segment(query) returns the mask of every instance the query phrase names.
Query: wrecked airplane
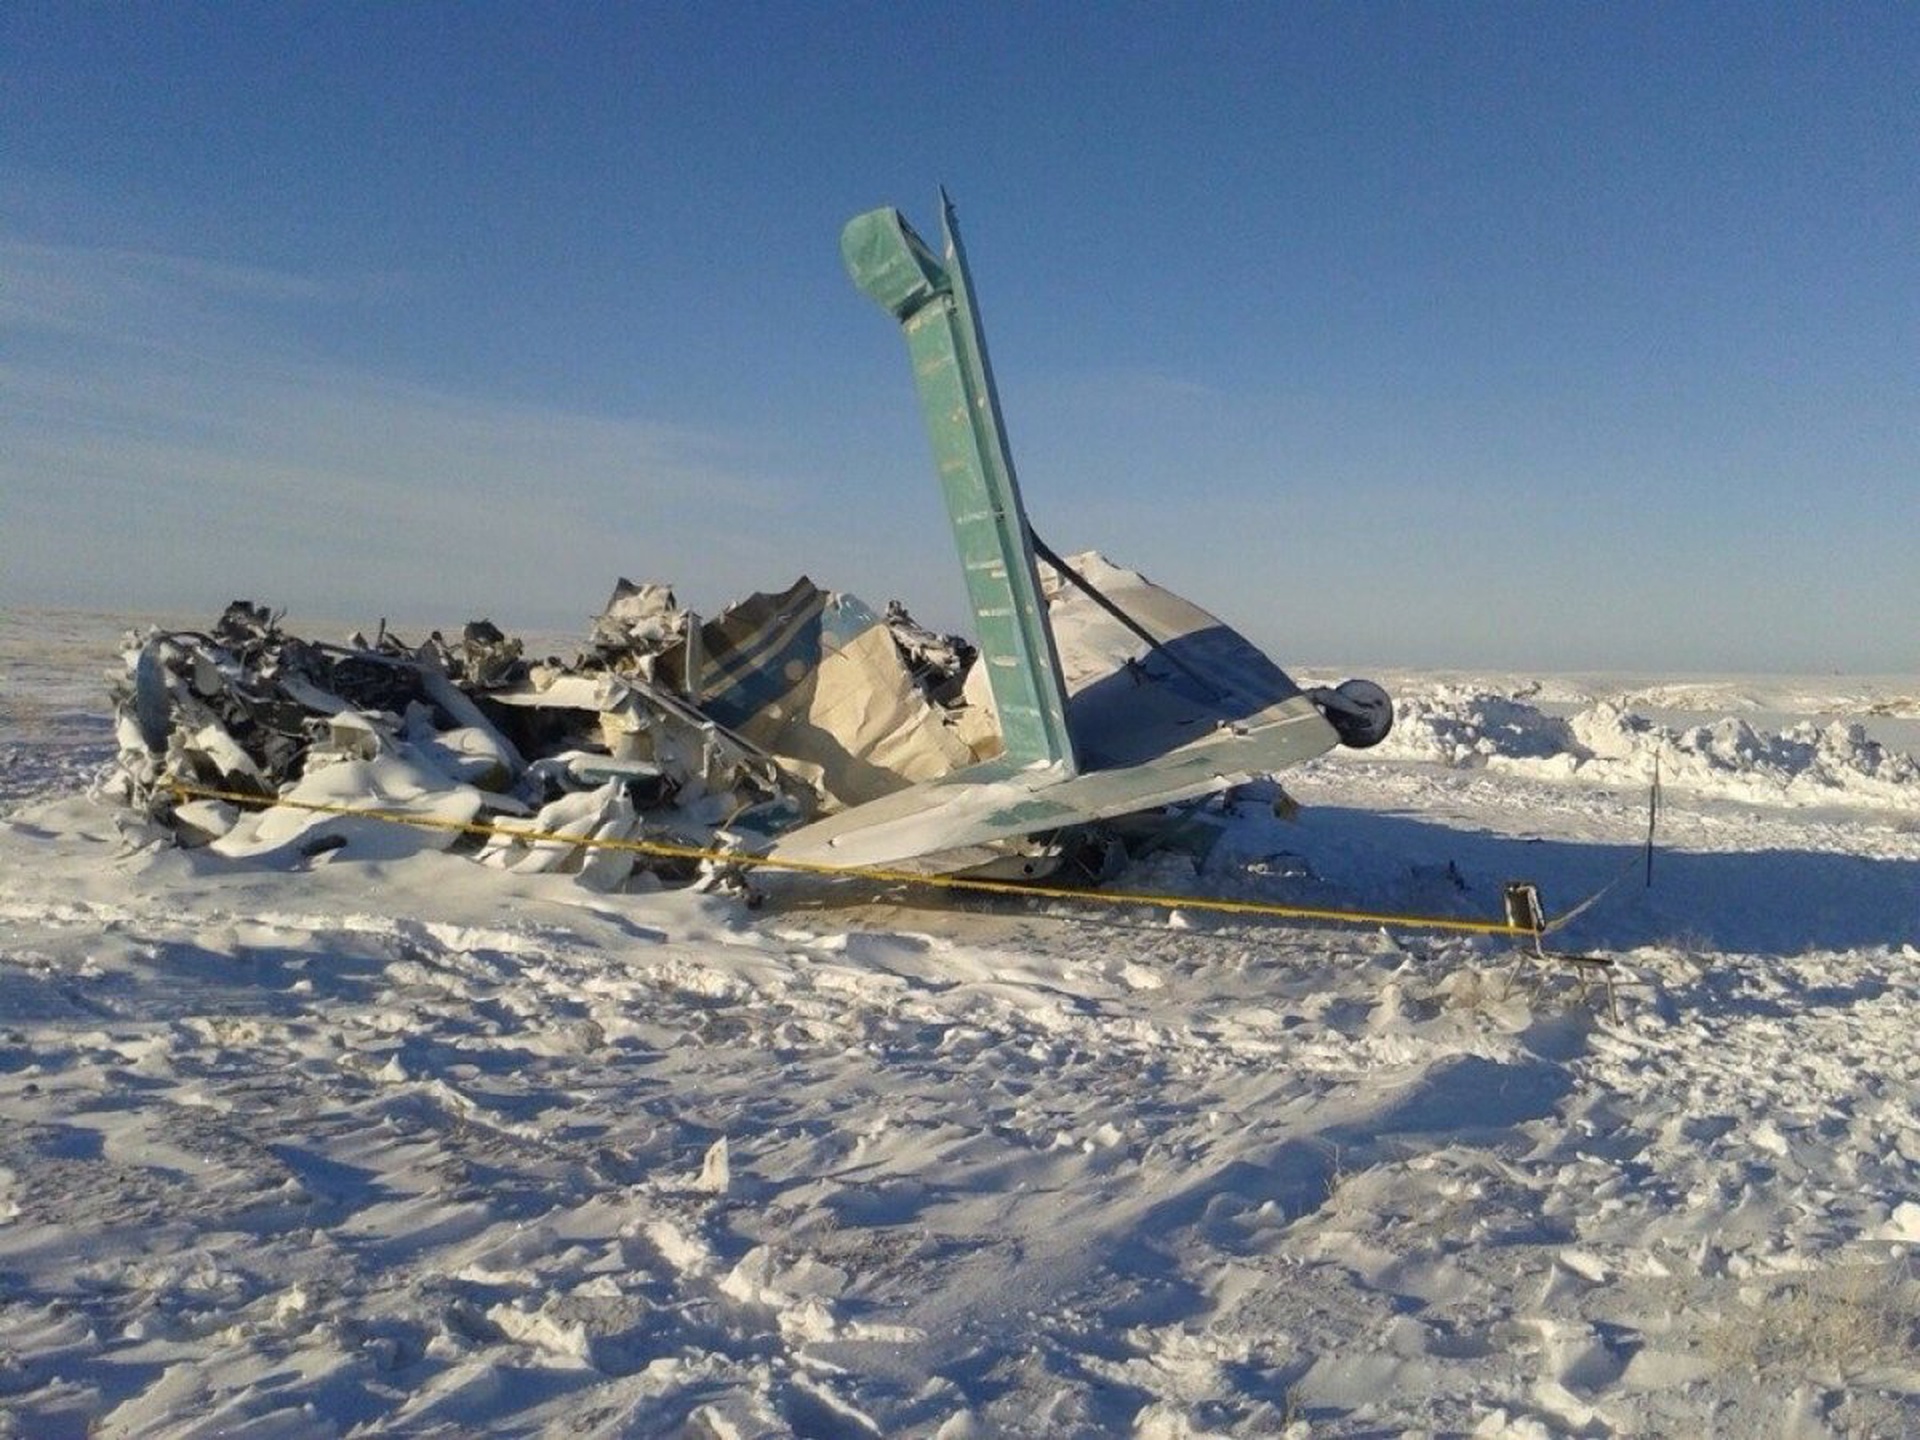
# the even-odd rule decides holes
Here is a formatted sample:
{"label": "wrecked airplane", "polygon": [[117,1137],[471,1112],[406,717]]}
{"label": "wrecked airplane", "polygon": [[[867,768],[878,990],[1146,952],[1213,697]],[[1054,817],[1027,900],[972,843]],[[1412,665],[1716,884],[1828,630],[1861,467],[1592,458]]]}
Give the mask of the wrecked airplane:
{"label": "wrecked airplane", "polygon": [[1063,559],[1032,532],[1020,496],[952,209],[943,192],[943,250],[937,257],[894,209],[870,211],[847,224],[841,250],[854,282],[898,321],[906,338],[975,624],[976,643],[924,630],[895,601],[884,613],[802,578],[780,593],[754,595],[707,621],[680,607],[667,587],[621,581],[572,662],[528,660],[519,643],[483,621],[412,647],[384,630],[335,647],[295,638],[265,608],[236,601],[209,632],[155,632],[133,639],[116,697],[120,754],[113,787],[192,843],[232,857],[466,847],[483,863],[521,870],[569,870],[597,889],[621,888],[639,872],[676,878],[729,873],[725,864],[643,854],[625,842],[652,841],[794,867],[1038,877],[1072,864],[1097,879],[1127,853],[1128,838],[1179,830],[1199,801],[1345,745],[1365,748],[1389,732],[1392,702],[1370,681],[1304,691],[1252,644],[1202,609],[1093,553]]}

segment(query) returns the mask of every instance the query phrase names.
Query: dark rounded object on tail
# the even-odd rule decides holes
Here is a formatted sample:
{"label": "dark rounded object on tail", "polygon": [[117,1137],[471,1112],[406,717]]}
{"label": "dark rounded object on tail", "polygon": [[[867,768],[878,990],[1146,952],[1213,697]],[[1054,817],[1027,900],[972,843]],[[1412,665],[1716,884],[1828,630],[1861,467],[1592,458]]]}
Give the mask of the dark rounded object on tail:
{"label": "dark rounded object on tail", "polygon": [[1389,694],[1376,683],[1362,679],[1349,679],[1334,688],[1335,703],[1323,705],[1323,712],[1338,734],[1341,744],[1349,748],[1364,749],[1377,745],[1390,733],[1393,722],[1393,706]]}

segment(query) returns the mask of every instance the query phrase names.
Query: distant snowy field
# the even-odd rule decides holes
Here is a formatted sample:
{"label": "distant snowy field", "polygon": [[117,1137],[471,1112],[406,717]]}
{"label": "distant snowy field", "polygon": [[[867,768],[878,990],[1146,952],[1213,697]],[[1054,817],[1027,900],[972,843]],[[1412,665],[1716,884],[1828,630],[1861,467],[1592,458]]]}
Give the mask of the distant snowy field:
{"label": "distant snowy field", "polygon": [[[268,870],[171,848],[84,790],[114,749],[104,690],[126,619],[12,611],[0,634],[0,1436],[592,1435],[1906,1435],[1920,1428],[1920,677],[1783,679],[1393,675],[1403,723],[1381,750],[1332,757],[1284,777],[1304,811],[1290,824],[1249,802],[1202,874],[1179,858],[1137,867],[1121,887],[1493,917],[1505,880],[1537,881],[1552,915],[1617,882],[1555,941],[1620,963],[1619,1022],[1569,968],[1518,957],[1506,943],[1035,901],[941,900],[848,884],[770,880],[763,909],[683,892],[608,896],[439,854]],[[1666,795],[1650,890],[1636,861],[1656,755]]]}

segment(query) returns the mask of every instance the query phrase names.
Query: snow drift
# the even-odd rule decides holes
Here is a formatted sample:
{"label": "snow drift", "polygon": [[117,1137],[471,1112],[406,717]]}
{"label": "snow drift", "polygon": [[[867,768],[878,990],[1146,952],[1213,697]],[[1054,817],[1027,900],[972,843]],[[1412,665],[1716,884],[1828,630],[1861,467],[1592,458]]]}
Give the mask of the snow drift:
{"label": "snow drift", "polygon": [[1561,778],[1612,786],[1645,786],[1653,776],[1656,760],[1663,785],[1756,803],[1796,806],[1839,804],[1872,806],[1920,813],[1920,763],[1869,738],[1861,721],[1801,722],[1781,731],[1765,732],[1737,715],[1693,727],[1669,727],[1602,700],[1563,718],[1510,696],[1445,686],[1401,699],[1396,728],[1380,752],[1398,759],[1431,761],[1455,768],[1484,768],[1543,779]]}
{"label": "snow drift", "polygon": [[[1580,942],[1630,974],[1616,1026],[1568,974],[1494,944],[998,901],[907,908],[870,886],[776,885],[761,912],[692,891],[606,895],[537,869],[484,869],[431,848],[356,858],[354,846],[219,856],[170,844],[140,816],[77,792],[117,751],[99,690],[113,625],[62,619],[59,665],[32,617],[0,616],[0,1304],[0,1432],[29,1436],[549,1435],[1900,1435],[1920,1428],[1920,1111],[1920,835],[1889,801],[1811,807],[1765,798],[1769,765],[1806,775],[1816,762],[1758,726],[1669,796],[1654,889],[1619,893],[1581,919]],[[1154,875],[1284,897],[1483,906],[1516,874],[1569,898],[1617,869],[1644,825],[1642,785],[1596,785],[1611,729],[1493,705],[1414,683],[1475,763],[1423,750],[1325,759],[1299,775],[1297,822],[1252,793],[1219,808],[1226,835],[1207,863],[1160,854]]]}

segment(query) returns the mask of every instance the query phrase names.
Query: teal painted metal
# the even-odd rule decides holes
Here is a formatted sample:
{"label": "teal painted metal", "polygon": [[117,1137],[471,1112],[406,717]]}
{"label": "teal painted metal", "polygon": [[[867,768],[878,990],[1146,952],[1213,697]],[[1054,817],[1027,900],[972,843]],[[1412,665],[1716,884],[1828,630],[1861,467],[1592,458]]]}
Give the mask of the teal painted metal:
{"label": "teal painted metal", "polygon": [[900,322],[907,344],[999,719],[1009,765],[1045,764],[1077,774],[1078,766],[1066,718],[1066,691],[1040,588],[1030,535],[950,201],[942,190],[944,255],[937,258],[896,209],[882,208],[857,216],[846,225],[840,245],[854,283]]}

